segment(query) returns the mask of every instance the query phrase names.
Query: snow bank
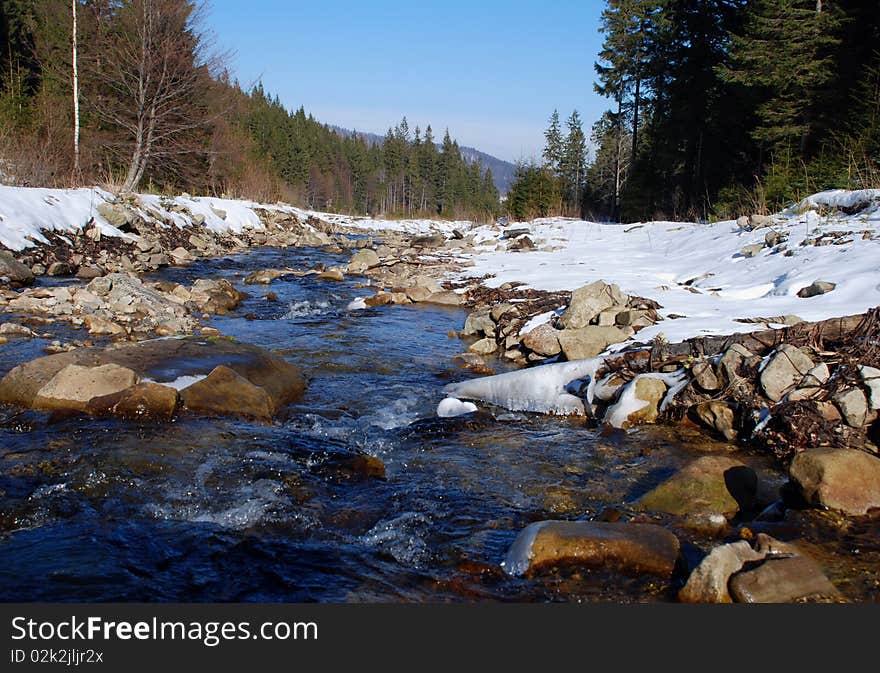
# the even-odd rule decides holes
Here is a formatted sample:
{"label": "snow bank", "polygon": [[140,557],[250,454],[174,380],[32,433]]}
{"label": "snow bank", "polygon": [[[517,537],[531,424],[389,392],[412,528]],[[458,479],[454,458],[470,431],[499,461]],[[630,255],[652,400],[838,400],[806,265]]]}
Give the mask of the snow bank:
{"label": "snow bank", "polygon": [[[471,258],[475,265],[458,275],[460,279],[493,276],[484,282],[493,287],[519,281],[534,289],[551,291],[572,290],[597,280],[618,284],[625,293],[658,300],[664,320],[639,332],[636,339],[647,343],[660,334],[672,342],[700,336],[753,331],[761,325],[738,322],[737,318],[766,318],[795,314],[807,322],[860,313],[880,304],[880,200],[877,207],[851,215],[835,213],[823,216],[814,211],[781,213],[773,230],[788,236],[785,247],[763,248],[754,258],[739,253],[746,246],[764,242],[769,229],[740,230],[732,220],[708,224],[652,222],[633,225],[603,224],[563,218],[546,218],[529,223],[538,250],[514,254],[495,249],[501,234],[488,225],[474,230],[474,234],[486,241]],[[841,205],[861,202],[868,197],[880,199],[880,189],[860,192],[826,192],[811,197],[818,203]],[[830,281],[838,285],[834,291],[804,300],[796,293],[816,280]],[[853,232],[819,247],[805,241],[830,232]],[[534,327],[546,318],[542,315],[528,325]]]}
{"label": "snow bank", "polygon": [[[72,233],[85,228],[92,220],[104,236],[129,237],[103,218],[98,211],[98,205],[115,200],[111,193],[98,188],[62,189],[29,188],[0,185],[0,244],[11,250],[19,251],[40,243],[49,243],[43,232]],[[157,195],[138,195],[139,205],[134,207],[140,216],[163,227],[167,221],[179,227],[192,225],[195,218],[203,221],[203,226],[216,233],[241,233],[244,229],[260,230],[264,228],[256,209],[286,212],[299,217],[304,222],[310,213],[288,205],[270,205],[247,201],[207,197],[180,196],[172,199]],[[179,212],[182,208],[190,212]]]}

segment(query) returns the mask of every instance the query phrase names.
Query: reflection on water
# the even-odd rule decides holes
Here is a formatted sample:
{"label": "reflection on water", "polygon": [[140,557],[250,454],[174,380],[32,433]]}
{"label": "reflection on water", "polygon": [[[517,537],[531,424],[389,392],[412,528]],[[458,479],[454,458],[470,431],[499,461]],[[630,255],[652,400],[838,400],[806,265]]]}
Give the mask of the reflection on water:
{"label": "reflection on water", "polygon": [[[596,517],[613,507],[628,514],[627,505],[694,454],[678,433],[659,429],[603,435],[579,421],[485,409],[468,416],[439,419],[434,414],[444,383],[467,376],[450,361],[464,346],[446,334],[464,324],[463,310],[427,305],[348,310],[349,301],[366,293],[354,280],[335,282],[287,275],[268,286],[240,286],[241,277],[253,269],[342,263],[343,258],[314,250],[264,250],[163,271],[157,277],[181,283],[212,276],[229,277],[252,296],[235,313],[211,320],[224,334],[279,351],[310,376],[308,394],[283,420],[266,426],[238,420],[182,417],[167,425],[62,417],[0,407],[0,596],[3,600],[322,601],[578,600],[652,601],[672,599],[675,587],[592,571],[529,580],[506,577],[498,566],[516,533],[530,522],[546,518]],[[851,598],[876,598],[880,552],[876,523],[841,531],[816,513],[791,513],[792,534],[825,541],[814,548],[831,576]],[[45,341],[14,341],[0,349],[0,373],[40,353]],[[698,554],[714,542],[684,534],[685,553]],[[76,334],[62,324],[50,327],[62,339]],[[757,460],[768,483],[782,478]],[[853,573],[852,549],[859,549],[859,571]],[[278,301],[264,298],[271,289]]]}

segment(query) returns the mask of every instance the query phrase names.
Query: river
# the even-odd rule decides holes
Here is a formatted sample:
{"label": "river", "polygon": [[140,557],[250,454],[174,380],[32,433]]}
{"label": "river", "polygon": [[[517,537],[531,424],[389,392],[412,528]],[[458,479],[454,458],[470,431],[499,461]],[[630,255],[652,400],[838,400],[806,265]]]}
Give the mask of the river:
{"label": "river", "polygon": [[[253,269],[345,263],[345,258],[315,249],[267,249],[166,269],[152,277],[177,282],[225,276],[253,295],[233,313],[210,321],[225,335],[279,351],[310,377],[306,397],[272,425],[184,415],[167,424],[50,415],[0,407],[0,597],[7,601],[146,601],[421,602],[494,600],[517,601],[673,601],[677,584],[576,569],[531,579],[508,577],[499,565],[516,534],[529,523],[548,518],[615,518],[632,514],[628,504],[698,453],[723,446],[663,428],[606,433],[583,421],[490,409],[448,420],[435,417],[443,384],[471,376],[451,361],[466,345],[447,334],[462,327],[466,313],[461,309],[426,304],[347,310],[350,300],[371,293],[358,287],[358,277],[339,282],[289,276],[265,286],[241,286],[241,278]],[[824,542],[814,545],[830,576],[854,599],[877,599],[879,546],[876,523],[840,534],[819,514],[799,512],[776,526]],[[42,354],[45,340],[13,340],[0,349],[0,376],[22,361]],[[761,456],[744,456],[760,473],[764,489],[778,488],[786,479]],[[717,542],[687,531],[681,534],[686,562]],[[58,339],[83,338],[83,334],[59,323],[49,327]],[[858,547],[866,565],[852,566],[852,547]],[[279,301],[262,298],[271,289]]]}

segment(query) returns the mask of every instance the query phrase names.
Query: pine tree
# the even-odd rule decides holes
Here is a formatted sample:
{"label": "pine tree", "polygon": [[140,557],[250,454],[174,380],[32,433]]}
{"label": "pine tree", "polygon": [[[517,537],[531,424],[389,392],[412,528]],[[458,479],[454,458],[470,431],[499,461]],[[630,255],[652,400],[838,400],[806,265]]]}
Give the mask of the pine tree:
{"label": "pine tree", "polygon": [[545,165],[556,175],[560,175],[563,160],[564,146],[564,142],[561,130],[558,110],[554,110],[551,116],[549,125],[544,134],[545,140],[545,146],[543,152],[543,156],[545,160]]}
{"label": "pine tree", "polygon": [[743,30],[733,36],[732,64],[727,73],[729,80],[749,88],[758,99],[757,112],[760,122],[751,135],[775,152],[796,151],[806,156],[815,148],[816,130],[822,127],[820,94],[834,78],[834,49],[840,42],[838,34],[842,19],[833,5],[812,0],[756,0],[749,5]]}
{"label": "pine tree", "polygon": [[564,193],[569,213],[580,215],[582,210],[582,201],[581,201],[586,164],[586,139],[578,111],[574,110],[566,123],[567,133],[564,144],[561,170]]}

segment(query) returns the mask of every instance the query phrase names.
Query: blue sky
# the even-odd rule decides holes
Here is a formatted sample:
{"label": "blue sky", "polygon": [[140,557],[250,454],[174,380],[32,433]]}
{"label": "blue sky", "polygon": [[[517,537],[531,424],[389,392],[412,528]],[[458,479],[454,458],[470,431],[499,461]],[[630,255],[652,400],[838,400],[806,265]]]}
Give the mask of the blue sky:
{"label": "blue sky", "polygon": [[540,155],[547,119],[556,106],[564,119],[576,107],[589,128],[608,104],[593,92],[593,64],[602,39],[597,26],[604,0],[549,0],[542,2],[483,0],[410,1],[290,0],[211,0],[207,23],[220,48],[232,50],[231,69],[245,86],[260,80],[291,109],[302,105],[320,121],[381,134],[406,114],[411,126],[431,124],[438,137],[447,126],[461,144],[473,146],[507,160]]}

